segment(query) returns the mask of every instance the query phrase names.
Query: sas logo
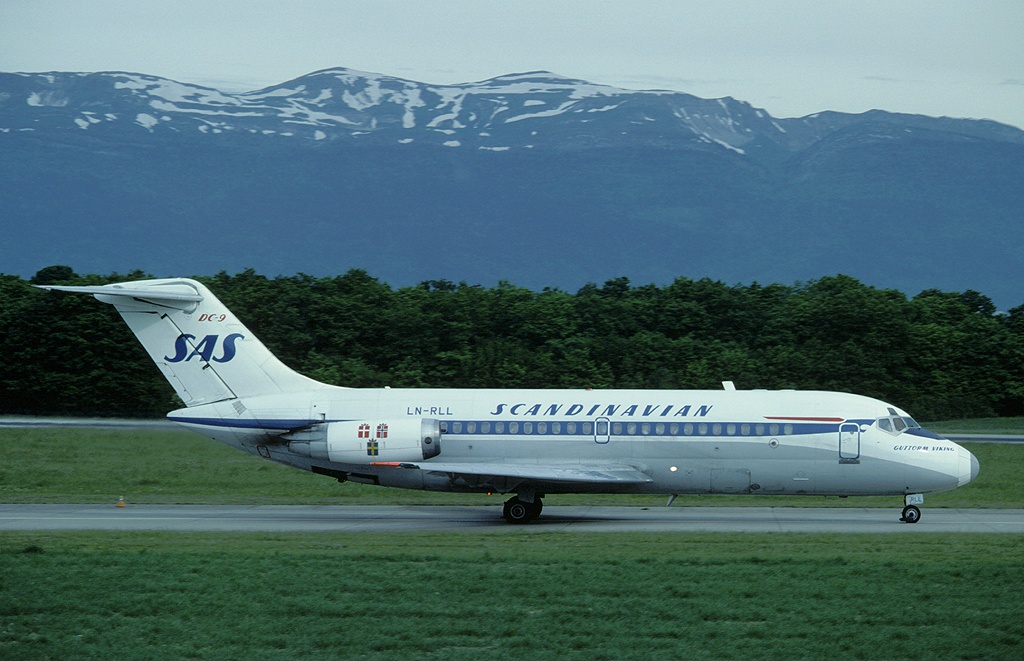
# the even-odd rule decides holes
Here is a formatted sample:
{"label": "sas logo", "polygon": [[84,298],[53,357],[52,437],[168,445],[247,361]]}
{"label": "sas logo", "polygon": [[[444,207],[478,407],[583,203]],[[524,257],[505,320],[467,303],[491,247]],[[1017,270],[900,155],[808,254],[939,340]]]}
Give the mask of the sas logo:
{"label": "sas logo", "polygon": [[[226,363],[234,358],[236,354],[236,342],[244,339],[244,335],[237,333],[228,334],[220,343],[220,335],[208,335],[193,346],[191,342],[197,339],[193,334],[184,334],[178,337],[175,343],[175,353],[174,357],[164,356],[164,360],[173,363],[186,362],[197,356],[204,362],[211,362]],[[214,355],[219,343],[221,347],[221,353],[218,357]]]}

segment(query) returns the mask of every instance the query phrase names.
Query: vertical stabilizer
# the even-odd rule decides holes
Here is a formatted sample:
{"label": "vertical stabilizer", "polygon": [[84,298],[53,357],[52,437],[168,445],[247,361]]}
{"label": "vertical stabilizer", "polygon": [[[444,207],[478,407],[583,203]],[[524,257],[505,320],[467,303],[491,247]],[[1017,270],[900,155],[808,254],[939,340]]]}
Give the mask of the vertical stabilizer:
{"label": "vertical stabilizer", "polygon": [[321,387],[320,383],[299,374],[282,363],[201,283],[188,279],[156,279],[100,286],[42,286],[43,289],[93,294],[98,300],[114,306],[186,405],[190,407],[234,398],[294,392]]}

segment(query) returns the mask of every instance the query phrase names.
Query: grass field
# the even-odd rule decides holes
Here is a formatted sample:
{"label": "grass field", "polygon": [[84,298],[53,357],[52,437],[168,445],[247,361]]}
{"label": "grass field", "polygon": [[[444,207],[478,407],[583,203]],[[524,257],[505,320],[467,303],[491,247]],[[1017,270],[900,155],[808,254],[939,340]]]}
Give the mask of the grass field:
{"label": "grass field", "polygon": [[[419,492],[345,483],[263,460],[181,430],[0,429],[0,450],[5,458],[0,468],[0,502],[60,502],[93,503],[114,502],[122,495],[129,503],[296,504],[498,504],[504,496]],[[967,443],[982,464],[978,480],[954,491],[926,496],[926,507],[1024,507],[1024,492],[1019,485],[1019,477],[1024,471],[1024,445]],[[901,498],[885,497],[839,498],[835,497],[717,496],[683,496],[676,502],[686,506],[701,505],[902,507]],[[662,496],[593,495],[551,495],[544,501],[548,505],[596,504],[658,506],[667,500]]]}
{"label": "grass field", "polygon": [[894,535],[570,534],[518,532],[478,538],[438,534],[272,535],[180,534],[50,534],[8,533],[0,535],[0,659],[949,659],[1022,659],[1024,649],[1024,544],[1011,535]]}
{"label": "grass field", "polygon": [[[836,659],[1024,659],[1024,542],[1019,535],[625,534],[569,534],[526,528],[500,535],[390,534],[265,534],[0,532],[0,659]],[[295,504],[424,503],[497,503],[482,496],[423,493],[344,484],[251,457],[183,431],[0,429],[0,502],[111,502],[123,494],[130,502]],[[1024,507],[1019,478],[1024,468],[1024,445],[968,444],[983,466],[978,481],[953,492],[927,496],[926,507]],[[686,505],[873,505],[898,508],[891,498],[683,497]],[[662,497],[614,496],[551,496],[547,504],[663,505]]]}

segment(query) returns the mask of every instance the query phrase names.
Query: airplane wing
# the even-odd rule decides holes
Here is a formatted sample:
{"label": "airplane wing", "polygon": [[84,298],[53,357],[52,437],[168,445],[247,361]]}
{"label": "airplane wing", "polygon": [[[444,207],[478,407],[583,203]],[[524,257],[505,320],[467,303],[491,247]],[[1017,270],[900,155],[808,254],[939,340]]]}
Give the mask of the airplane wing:
{"label": "airplane wing", "polygon": [[576,464],[559,466],[555,465],[543,465],[504,463],[425,462],[377,462],[373,465],[392,466],[434,472],[446,473],[455,477],[471,478],[475,481],[480,479],[499,478],[550,483],[575,483],[620,485],[639,484],[653,482],[652,478],[634,467],[626,465],[602,464],[586,465]]}

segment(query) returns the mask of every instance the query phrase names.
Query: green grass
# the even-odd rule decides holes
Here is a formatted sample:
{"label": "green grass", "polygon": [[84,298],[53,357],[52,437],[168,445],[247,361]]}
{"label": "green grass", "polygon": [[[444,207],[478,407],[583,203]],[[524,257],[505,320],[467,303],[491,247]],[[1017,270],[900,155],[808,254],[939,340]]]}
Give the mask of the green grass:
{"label": "green grass", "polygon": [[[254,457],[183,430],[120,430],[51,428],[47,429],[0,429],[0,451],[5,460],[0,465],[0,502],[19,503],[75,502],[80,503],[114,502],[122,495],[129,503],[297,504],[498,504],[504,497],[410,491],[344,483]],[[1024,491],[1019,488],[1019,477],[1024,471],[1024,445],[966,443],[983,467],[977,481],[954,491],[926,496],[927,507],[1024,507]],[[800,506],[901,507],[900,498],[884,497],[683,496],[676,502],[685,506]],[[545,501],[547,505],[618,505],[661,506],[666,500],[664,496],[602,495],[551,495]]]}
{"label": "green grass", "polygon": [[517,532],[477,538],[439,534],[321,534],[305,535],[0,533],[0,659],[681,659],[1021,659],[1024,654],[1024,549],[1017,535],[892,535],[572,534]]}
{"label": "green grass", "polygon": [[[670,659],[1024,659],[1024,547],[1020,535],[604,534],[566,534],[537,527],[483,536],[424,533],[294,534],[40,532],[0,532],[0,659]],[[120,496],[137,503],[369,504],[496,503],[500,497],[424,493],[342,483],[246,455],[184,431],[140,430],[0,429],[0,502],[113,502]],[[1024,468],[1024,445],[968,444],[983,466],[978,481],[953,492],[928,496],[926,506],[1023,507],[1019,478]],[[899,506],[890,498],[686,497],[684,504]],[[663,505],[661,496],[550,496],[548,505],[585,503]]]}

